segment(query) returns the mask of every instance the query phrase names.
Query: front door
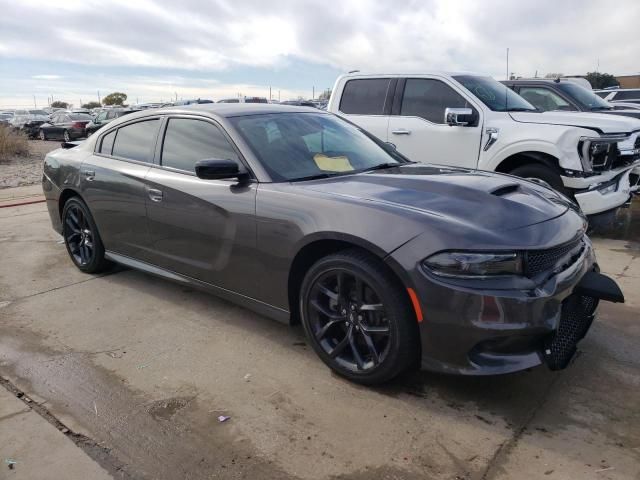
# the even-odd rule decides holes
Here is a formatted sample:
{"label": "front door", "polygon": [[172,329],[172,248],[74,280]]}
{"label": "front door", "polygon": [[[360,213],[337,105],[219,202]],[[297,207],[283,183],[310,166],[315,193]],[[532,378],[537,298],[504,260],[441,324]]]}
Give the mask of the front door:
{"label": "front door", "polygon": [[[388,141],[396,145],[397,149],[410,159],[418,162],[451,165],[472,168],[477,168],[482,128],[482,119],[478,110],[462,95],[440,79],[422,78],[407,78],[404,87],[404,92],[401,98],[398,113],[390,117]],[[445,123],[445,108],[471,108],[475,113],[477,120],[473,126],[451,126]],[[394,104],[394,110],[398,107]]]}
{"label": "front door", "polygon": [[220,127],[208,119],[192,117],[169,117],[165,130],[159,167],[150,170],[146,177],[148,189],[147,214],[151,243],[149,249],[153,265],[231,290],[251,296],[255,294],[255,262],[251,262],[251,251],[255,249],[256,235],[255,215],[256,183],[238,184],[237,179],[219,180],[202,180],[195,175],[195,165],[197,161],[207,159],[231,159],[241,163],[238,153]]}

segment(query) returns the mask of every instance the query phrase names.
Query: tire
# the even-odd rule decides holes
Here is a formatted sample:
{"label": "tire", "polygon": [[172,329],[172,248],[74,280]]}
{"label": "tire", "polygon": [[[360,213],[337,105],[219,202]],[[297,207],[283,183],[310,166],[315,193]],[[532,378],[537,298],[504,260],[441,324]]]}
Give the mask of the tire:
{"label": "tire", "polygon": [[40,140],[45,141],[47,140],[46,133],[45,134],[44,130],[40,129],[39,134],[39,136]]}
{"label": "tire", "polygon": [[340,375],[354,382],[367,385],[379,384],[390,380],[414,365],[418,359],[419,346],[417,322],[407,294],[394,276],[380,260],[368,253],[357,249],[350,249],[326,257],[316,262],[306,274],[301,287],[300,302],[300,312],[303,326],[307,337],[314,350],[327,366]]}
{"label": "tire", "polygon": [[68,131],[66,130],[64,130],[63,133],[63,139],[66,143],[67,142],[71,141],[71,138]]}
{"label": "tire", "polygon": [[96,225],[86,204],[78,197],[72,197],[65,203],[62,214],[63,236],[65,245],[70,258],[78,269],[86,273],[99,273],[107,269],[111,264],[105,257],[105,251]]}
{"label": "tire", "polygon": [[567,189],[564,186],[560,175],[553,169],[545,165],[533,163],[528,165],[520,166],[509,172],[512,175],[520,177],[528,180],[537,181],[541,181],[555,190],[565,195],[568,195]]}

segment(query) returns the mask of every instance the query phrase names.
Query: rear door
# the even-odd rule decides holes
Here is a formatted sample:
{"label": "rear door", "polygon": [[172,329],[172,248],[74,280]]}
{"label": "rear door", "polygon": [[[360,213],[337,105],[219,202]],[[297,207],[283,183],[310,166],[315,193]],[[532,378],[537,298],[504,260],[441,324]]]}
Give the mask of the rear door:
{"label": "rear door", "polygon": [[[393,113],[389,121],[389,142],[395,144],[398,150],[412,160],[421,162],[442,164],[473,168],[477,168],[482,129],[482,112],[466,96],[439,78],[406,78],[397,86],[393,107]],[[468,126],[450,126],[445,123],[445,108],[470,108],[474,111],[477,121]]]}
{"label": "rear door", "polygon": [[195,164],[201,159],[231,159],[243,165],[240,154],[220,125],[207,118],[195,116],[173,116],[167,119],[161,144],[160,163],[147,173],[148,194],[147,201],[148,223],[151,239],[150,252],[154,265],[224,288],[251,296],[255,294],[255,263],[251,254],[256,245],[255,205],[257,183],[238,184],[237,179],[203,180],[195,176]]}
{"label": "rear door", "polygon": [[391,110],[391,103],[397,79],[393,78],[356,78],[348,80],[343,88],[339,106],[339,114],[358,125],[383,141],[388,141],[388,131],[389,117]]}
{"label": "rear door", "polygon": [[142,260],[148,260],[149,237],[146,222],[146,203],[147,191],[144,179],[154,160],[155,150],[161,119],[157,117],[151,117],[125,124],[102,134],[96,143],[95,153],[83,163],[81,169],[81,178],[83,194],[94,217],[106,249],[111,252]]}

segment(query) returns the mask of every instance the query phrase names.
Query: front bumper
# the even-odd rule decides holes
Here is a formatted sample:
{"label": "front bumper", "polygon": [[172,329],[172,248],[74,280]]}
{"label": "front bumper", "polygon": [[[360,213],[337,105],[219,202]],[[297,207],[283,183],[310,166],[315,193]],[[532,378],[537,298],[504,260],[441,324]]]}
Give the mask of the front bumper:
{"label": "front bumper", "polygon": [[[569,267],[528,289],[514,289],[490,290],[483,286],[486,282],[479,280],[476,288],[462,287],[454,282],[437,277],[418,265],[410,271],[410,281],[420,301],[424,319],[419,324],[421,351],[421,365],[423,369],[445,373],[472,375],[488,375],[509,373],[533,367],[545,362],[552,368],[563,368],[573,355],[575,344],[587,331],[593,318],[584,319],[572,306],[575,296],[588,296],[594,293],[579,292],[578,286],[585,275],[597,269],[594,253],[590,242],[585,236],[585,246],[578,257]],[[578,338],[565,341],[566,335],[557,333],[567,324],[560,321],[569,315],[581,328],[575,328]],[[550,346],[554,339],[565,350]],[[588,315],[595,314],[596,301],[593,309]]]}
{"label": "front bumper", "polygon": [[[586,177],[562,177],[563,182],[566,187],[575,191],[574,197],[584,214],[589,215],[593,215],[608,211],[613,210],[627,203],[630,197],[632,190],[630,176],[640,168],[634,164],[620,169],[608,171],[596,176]],[[614,185],[613,189],[604,190],[613,183]]]}

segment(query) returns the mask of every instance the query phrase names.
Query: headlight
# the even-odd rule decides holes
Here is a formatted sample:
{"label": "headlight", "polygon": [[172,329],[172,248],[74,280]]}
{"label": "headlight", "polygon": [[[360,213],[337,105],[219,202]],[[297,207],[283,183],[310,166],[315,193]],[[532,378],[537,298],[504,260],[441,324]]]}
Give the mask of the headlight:
{"label": "headlight", "polygon": [[443,252],[431,256],[423,261],[423,265],[430,271],[439,276],[446,277],[469,278],[476,278],[517,275],[523,275],[523,260],[521,255],[517,253],[482,253],[460,252]]}
{"label": "headlight", "polygon": [[617,152],[617,142],[627,139],[627,135],[609,135],[598,137],[580,137],[578,144],[578,152],[585,172],[591,172],[595,170],[601,170],[605,169],[610,161],[614,158],[610,153]]}

